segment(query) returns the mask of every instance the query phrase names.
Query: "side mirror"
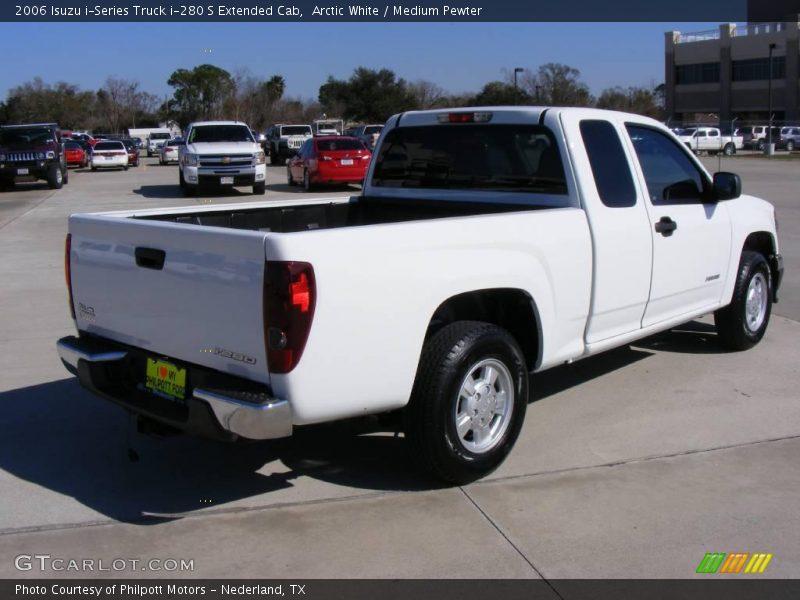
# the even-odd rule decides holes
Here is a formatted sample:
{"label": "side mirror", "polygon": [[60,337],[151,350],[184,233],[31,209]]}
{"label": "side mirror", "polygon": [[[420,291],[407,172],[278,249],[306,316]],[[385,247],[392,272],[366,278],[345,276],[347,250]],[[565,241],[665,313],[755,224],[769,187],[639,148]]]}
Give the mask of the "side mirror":
{"label": "side mirror", "polygon": [[719,201],[724,200],[728,200],[737,198],[741,196],[742,190],[741,179],[737,174],[726,172],[716,172],[713,177],[713,191],[714,199]]}

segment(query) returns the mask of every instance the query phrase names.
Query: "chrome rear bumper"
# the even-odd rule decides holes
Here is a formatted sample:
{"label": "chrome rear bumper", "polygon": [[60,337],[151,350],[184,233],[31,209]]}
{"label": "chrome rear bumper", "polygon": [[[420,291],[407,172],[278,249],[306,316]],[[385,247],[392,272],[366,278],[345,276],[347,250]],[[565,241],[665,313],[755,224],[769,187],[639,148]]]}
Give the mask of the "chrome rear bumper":
{"label": "chrome rear bumper", "polygon": [[[152,402],[160,399],[155,396],[147,395],[147,405],[136,400],[143,394],[114,381],[115,377],[107,372],[97,373],[97,368],[106,365],[125,367],[125,362],[131,359],[132,352],[118,348],[95,339],[90,340],[71,336],[57,341],[57,351],[67,370],[76,375],[83,386],[93,392],[130,410],[174,427],[203,435],[204,423],[208,416],[202,414],[202,407],[207,407],[216,425],[225,432],[234,436],[257,440],[274,439],[288,437],[292,435],[292,414],[290,405],[287,400],[273,398],[266,388],[245,392],[224,389],[222,383],[219,389],[199,386],[191,389],[191,396],[184,401],[187,406],[185,422],[175,416],[174,409],[168,417],[151,409]],[[167,400],[162,401],[171,405],[175,404]]]}

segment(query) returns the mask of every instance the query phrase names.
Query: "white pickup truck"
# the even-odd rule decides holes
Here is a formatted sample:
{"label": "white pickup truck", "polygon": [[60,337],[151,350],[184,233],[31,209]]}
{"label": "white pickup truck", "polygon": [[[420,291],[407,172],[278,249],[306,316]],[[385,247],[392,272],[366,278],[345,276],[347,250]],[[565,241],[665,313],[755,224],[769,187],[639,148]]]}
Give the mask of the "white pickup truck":
{"label": "white pickup truck", "polygon": [[723,134],[720,129],[709,127],[689,127],[681,130],[679,137],[681,141],[685,143],[687,147],[697,154],[704,152],[714,155],[720,152],[728,156],[732,155],[744,148],[744,140],[741,135]]}
{"label": "white pickup truck", "polygon": [[186,196],[191,196],[210,188],[241,186],[252,187],[253,194],[264,195],[266,190],[266,155],[250,129],[245,123],[234,121],[206,121],[192,123],[187,130],[186,144],[181,147],[179,158],[179,185]]}
{"label": "white pickup truck", "polygon": [[279,438],[291,435],[293,427],[402,409],[412,454],[435,475],[451,483],[469,482],[495,469],[509,453],[523,424],[531,374],[616,347],[713,312],[721,345],[742,351],[763,337],[783,272],[772,205],[742,194],[739,176],[725,172],[710,176],[683,143],[656,121],[635,115],[589,109],[508,107],[407,112],[389,118],[360,196],[71,215],[65,248],[69,303],[79,333],[57,342],[62,361],[86,388],[140,416],[187,432],[230,440]]}

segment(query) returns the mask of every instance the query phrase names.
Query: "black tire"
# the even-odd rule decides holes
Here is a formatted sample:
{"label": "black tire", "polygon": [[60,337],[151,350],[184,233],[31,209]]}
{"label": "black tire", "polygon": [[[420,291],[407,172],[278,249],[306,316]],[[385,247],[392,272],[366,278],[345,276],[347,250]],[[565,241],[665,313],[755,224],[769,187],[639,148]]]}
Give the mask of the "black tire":
{"label": "black tire", "polygon": [[13,179],[0,179],[0,191],[8,191],[14,188],[15,182]]}
{"label": "black tire", "polygon": [[789,152],[793,152],[795,148],[795,144],[793,140],[788,140],[786,143],[786,150]]}
{"label": "black tire", "polygon": [[266,192],[266,183],[264,182],[258,182],[253,185],[252,190],[253,194],[256,195],[264,195]]}
{"label": "black tire", "polygon": [[183,174],[182,169],[179,168],[179,186],[182,190],[186,187],[186,183]]}
{"label": "black tire", "polygon": [[312,183],[309,175],[307,169],[304,170],[303,181],[303,186],[305,191],[310,192],[313,190],[313,183]]}
{"label": "black tire", "polygon": [[[767,259],[758,252],[744,251],[741,258],[731,303],[714,313],[715,323],[720,343],[726,348],[737,351],[746,350],[756,345],[764,335],[770,319],[773,294],[773,283]],[[755,308],[757,303],[751,299],[751,303],[748,308],[748,296],[751,291],[755,297],[759,288],[757,281],[761,282],[761,293],[766,295],[762,314],[760,309],[755,317]]]}
{"label": "black tire", "polygon": [[93,172],[97,171],[97,167],[93,165],[91,167],[91,171],[93,171]]}
{"label": "black tire", "polygon": [[[416,462],[435,477],[451,484],[461,485],[480,479],[497,468],[511,451],[522,427],[528,399],[528,372],[522,352],[513,337],[505,330],[492,324],[473,321],[460,321],[444,327],[428,340],[423,349],[410,401],[405,411],[405,428],[408,445]],[[505,374],[498,375],[496,385],[504,381],[513,394],[513,399],[507,403],[508,411],[505,415],[471,412],[464,407],[466,402],[491,402],[493,389],[483,382],[470,400],[460,395],[464,384],[473,371],[484,361],[504,365]],[[476,419],[486,418],[499,428],[489,439],[491,446],[476,452],[468,446],[479,442],[465,439],[474,434],[471,428],[463,435],[459,435],[456,424],[457,414],[463,409],[473,425]]]}
{"label": "black tire", "polygon": [[758,151],[762,151],[763,152],[766,146],[766,144],[764,140],[758,140],[757,144],[756,146]]}
{"label": "black tire", "polygon": [[53,165],[50,169],[47,176],[47,182],[50,189],[62,189],[64,181],[63,178],[63,173],[61,169],[60,165]]}
{"label": "black tire", "polygon": [[288,164],[287,166],[287,184],[290,186],[295,186],[297,185],[293,178],[291,174],[291,170]]}
{"label": "black tire", "polygon": [[723,149],[723,153],[727,156],[731,156],[735,154],[736,148],[735,150],[735,145],[732,143],[727,143],[724,147]]}
{"label": "black tire", "polygon": [[69,183],[69,171],[67,167],[65,166],[63,170],[63,184],[66,185]]}
{"label": "black tire", "polygon": [[279,153],[275,152],[271,150],[270,153],[270,164],[273,166],[278,165],[280,156]]}
{"label": "black tire", "polygon": [[125,165],[123,168],[124,171],[128,171],[129,167],[128,165]]}
{"label": "black tire", "polygon": [[182,189],[184,197],[194,197],[199,195],[198,187],[193,185],[185,184]]}

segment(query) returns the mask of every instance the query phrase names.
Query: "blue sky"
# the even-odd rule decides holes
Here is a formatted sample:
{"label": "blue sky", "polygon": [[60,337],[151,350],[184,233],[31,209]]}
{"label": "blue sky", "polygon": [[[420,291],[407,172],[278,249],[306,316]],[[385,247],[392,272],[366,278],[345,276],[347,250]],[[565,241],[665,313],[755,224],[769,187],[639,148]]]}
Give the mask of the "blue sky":
{"label": "blue sky", "polygon": [[697,31],[717,28],[715,23],[305,23],[0,23],[0,56],[14,58],[5,62],[0,79],[0,98],[4,99],[9,89],[38,75],[48,83],[64,80],[86,89],[98,89],[109,75],[139,81],[143,89],[161,96],[172,93],[166,81],[175,68],[189,68],[207,62],[229,70],[246,69],[258,76],[284,75],[287,83],[287,95],[313,99],[328,75],[347,79],[355,67],[388,68],[407,80],[427,79],[454,93],[476,91],[486,82],[503,78],[503,71],[519,67],[534,68],[546,62],[560,62],[578,68],[594,94],[609,86],[647,85],[663,81],[664,31]]}

